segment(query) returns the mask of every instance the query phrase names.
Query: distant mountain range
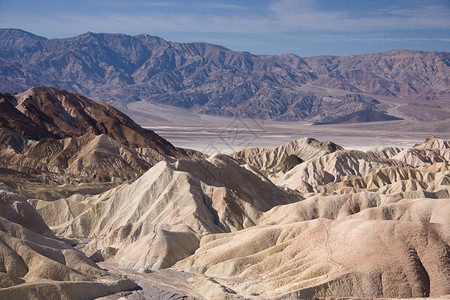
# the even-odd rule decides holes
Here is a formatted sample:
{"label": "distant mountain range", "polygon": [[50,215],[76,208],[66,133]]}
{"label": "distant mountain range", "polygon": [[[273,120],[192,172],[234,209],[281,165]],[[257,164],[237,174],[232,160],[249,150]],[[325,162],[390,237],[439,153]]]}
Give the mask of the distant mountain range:
{"label": "distant mountain range", "polygon": [[[450,53],[398,50],[381,53],[338,57],[334,56],[322,56],[302,58],[292,54],[282,55],[256,55],[246,52],[236,52],[223,47],[205,43],[176,43],[145,34],[133,36],[121,34],[86,33],[75,37],[63,39],[48,39],[17,29],[0,29],[0,91],[4,93],[21,92],[33,86],[53,86],[82,94],[92,99],[109,103],[119,108],[136,101],[147,101],[185,108],[201,113],[230,116],[251,117],[290,121],[308,119],[319,123],[354,122],[361,120],[389,120],[393,117],[387,115],[384,107],[377,97],[393,97],[430,100],[449,97]],[[354,117],[362,114],[375,117],[368,118]]]}

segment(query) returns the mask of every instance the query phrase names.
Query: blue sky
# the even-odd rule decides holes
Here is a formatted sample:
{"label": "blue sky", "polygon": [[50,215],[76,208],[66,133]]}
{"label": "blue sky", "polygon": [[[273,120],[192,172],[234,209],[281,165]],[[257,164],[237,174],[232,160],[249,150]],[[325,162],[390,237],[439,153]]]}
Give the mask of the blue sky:
{"label": "blue sky", "polygon": [[335,55],[346,55],[388,51],[394,49],[406,49],[450,51],[450,0],[368,0],[286,0],[212,1],[170,0],[166,1],[122,0],[74,0],[70,1],[28,0],[0,0],[0,28],[19,28],[49,38],[71,37],[88,31],[122,33],[133,35],[143,33],[159,36],[167,40],[182,42],[202,41],[222,45],[234,50],[251,52],[257,54],[275,54],[292,53],[302,56],[330,54]]}

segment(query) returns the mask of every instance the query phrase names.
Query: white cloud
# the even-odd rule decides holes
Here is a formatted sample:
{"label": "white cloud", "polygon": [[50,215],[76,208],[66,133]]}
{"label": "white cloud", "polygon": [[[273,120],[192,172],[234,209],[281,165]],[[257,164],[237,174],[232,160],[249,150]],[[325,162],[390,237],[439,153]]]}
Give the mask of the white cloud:
{"label": "white cloud", "polygon": [[282,0],[274,3],[270,8],[273,13],[275,22],[281,28],[287,31],[340,31],[357,32],[387,30],[404,30],[427,29],[450,29],[450,7],[442,5],[425,5],[413,6],[413,8],[406,8],[392,7],[370,12],[363,16],[353,15],[348,11],[324,11],[317,8],[317,2],[310,0]]}

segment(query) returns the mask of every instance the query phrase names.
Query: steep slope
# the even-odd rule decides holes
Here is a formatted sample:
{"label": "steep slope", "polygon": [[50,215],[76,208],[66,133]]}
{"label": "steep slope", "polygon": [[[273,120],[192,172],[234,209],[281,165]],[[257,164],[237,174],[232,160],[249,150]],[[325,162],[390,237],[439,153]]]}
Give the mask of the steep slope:
{"label": "steep slope", "polygon": [[[324,56],[304,58],[307,63],[315,72],[318,76],[317,85],[324,86],[343,87],[347,86],[352,90],[369,92],[375,94],[381,94],[401,96],[413,96],[420,95],[439,96],[440,92],[448,94],[449,78],[449,52],[437,52],[433,53],[422,51],[393,50],[385,53],[380,53],[339,57]],[[431,92],[434,88],[435,92]]]}
{"label": "steep slope", "polygon": [[[182,280],[183,290],[207,299],[254,298],[287,299],[331,297],[335,298],[352,297],[386,298],[441,297],[449,294],[448,261],[450,197],[450,168],[447,159],[450,143],[446,140],[433,137],[411,148],[382,147],[364,151],[345,150],[330,142],[322,143],[308,137],[274,148],[251,148],[232,154],[236,159],[220,154],[205,159],[179,160],[175,162],[160,161],[134,182],[120,185],[101,194],[91,196],[79,194],[53,201],[29,199],[29,209],[35,208],[54,234],[74,244],[92,259],[119,273],[132,274],[143,283],[148,273],[151,282],[174,287],[166,277],[173,271],[174,280]],[[85,135],[87,142],[113,149],[112,144],[104,145],[110,138],[104,135],[90,139]],[[297,191],[281,188],[262,175],[263,171],[272,175],[273,181]],[[82,151],[81,157],[88,159],[90,154]]]}
{"label": "steep slope", "polygon": [[[403,192],[402,186],[407,183],[415,191],[423,191],[438,192],[440,184],[434,186],[434,180],[439,178],[437,174],[445,176],[448,166],[448,141],[437,138],[432,138],[422,144],[411,148],[378,148],[367,151],[342,150],[312,159],[296,165],[293,169],[272,180],[278,184],[305,193],[313,192],[328,193],[348,193],[366,189],[371,190],[392,187],[391,194],[395,191]],[[429,166],[429,172],[427,168],[415,169],[420,166]],[[396,184],[400,190],[393,188]],[[434,175],[428,176],[430,172]],[[426,182],[421,182],[422,178]]]}
{"label": "steep slope", "polygon": [[[384,53],[341,57],[328,56],[303,58],[293,55],[256,55],[246,52],[235,52],[220,46],[203,43],[191,43],[185,44],[166,41],[160,38],[147,35],[130,36],[119,34],[88,33],[65,39],[46,39],[18,30],[3,29],[0,33],[0,90],[7,92],[21,91],[36,85],[49,85],[80,93],[99,101],[106,101],[120,107],[129,103],[143,100],[191,109],[203,113],[229,116],[252,117],[289,121],[304,119],[312,119],[319,122],[325,119],[356,114],[361,111],[373,111],[384,113],[384,106],[371,97],[377,95],[425,99],[449,99],[449,52],[429,52],[398,50]],[[392,117],[383,115],[387,119]]]}
{"label": "steep slope", "polygon": [[[174,161],[179,158],[202,156],[199,152],[177,148],[150,130],[142,128],[121,112],[104,103],[99,103],[66,91],[48,87],[36,87],[22,93],[14,95],[0,94],[0,166],[3,170],[0,176],[0,180],[7,183],[24,196],[31,197],[43,197],[47,199],[59,198],[76,191],[104,191],[109,182],[121,182],[137,178],[161,160]],[[71,187],[57,188],[57,186],[70,183]],[[97,189],[91,184],[98,184]],[[79,186],[84,183],[84,187]]]}
{"label": "steep slope", "polygon": [[0,257],[0,297],[6,299],[33,299],[46,298],[79,299],[78,289],[85,289],[84,297],[99,297],[120,291],[136,288],[136,284],[128,280],[120,279],[115,276],[111,276],[88,259],[84,254],[61,241],[56,239],[37,212],[22,198],[0,184]]}
{"label": "steep slope", "polygon": [[449,294],[448,262],[450,199],[404,199],[382,195],[372,192],[363,192],[354,195],[314,196],[296,203],[278,206],[265,213],[258,226],[233,233],[204,236],[195,254],[177,263],[175,269],[189,271],[215,278],[218,282],[227,285],[241,295],[280,299],[330,297],[407,297],[442,296]]}
{"label": "steep slope", "polygon": [[[444,160],[450,163],[450,141],[448,140],[442,139],[438,137],[430,137],[423,143],[415,146],[414,148],[421,150],[426,152],[419,156],[420,158],[427,157],[421,160],[426,163],[431,163],[435,161],[439,162]],[[434,151],[436,155],[429,155],[428,151]]]}
{"label": "steep slope", "polygon": [[32,120],[18,110],[16,108],[14,104],[17,100],[12,96],[8,94],[0,94],[0,128],[4,128],[9,129],[25,137],[25,138],[37,140],[41,138],[46,138],[55,137],[57,136],[49,132],[42,126],[40,126],[32,121]]}
{"label": "steep slope", "polygon": [[450,211],[450,203],[447,198],[439,199],[422,198],[412,199],[404,198],[397,195],[384,195],[379,193],[363,191],[358,193],[327,196],[313,196],[299,202],[275,207],[264,214],[264,216],[260,221],[259,225],[281,225],[323,218],[333,220],[361,218],[372,220],[392,220],[413,222],[448,223],[447,217]]}
{"label": "steep slope", "polygon": [[323,186],[316,187],[317,190],[324,194],[342,194],[353,193],[364,190],[374,191],[383,194],[395,195],[396,197],[415,198],[425,197],[430,198],[448,198],[450,194],[450,188],[449,184],[450,180],[449,174],[450,166],[446,163],[441,163],[426,167],[414,168],[407,166],[385,167],[375,170],[364,176],[341,180],[341,181],[329,183]]}
{"label": "steep slope", "polygon": [[195,254],[179,262],[174,267],[179,270],[185,270],[216,278],[221,283],[233,281],[233,289],[242,295],[276,299],[335,297],[425,297],[430,296],[439,297],[449,293],[448,262],[449,224],[418,222],[374,220],[357,219],[335,220],[320,219],[283,225],[261,226],[251,228],[234,233],[205,236]]}
{"label": "steep slope", "polygon": [[263,172],[271,174],[281,171],[285,172],[291,168],[286,168],[286,161],[290,155],[293,155],[290,160],[293,168],[296,164],[295,160],[299,163],[334,152],[338,150],[343,150],[343,148],[331,142],[320,142],[311,138],[303,138],[278,147],[270,148],[248,148],[241,151],[230,154],[230,156],[236,159],[252,166]]}
{"label": "steep slope", "polygon": [[[233,289],[237,293],[245,297],[256,297],[276,299],[318,298],[323,297],[371,297],[378,298],[438,297],[450,294],[448,272],[448,247],[450,240],[449,216],[450,212],[449,190],[450,176],[448,163],[434,164],[427,167],[414,168],[410,166],[386,167],[374,171],[362,179],[365,185],[357,178],[347,185],[354,191],[345,190],[342,195],[325,196],[315,195],[295,203],[277,206],[264,213],[257,226],[232,233],[209,235],[202,238],[195,254],[175,264],[174,269],[188,271],[214,278],[218,282]],[[446,192],[430,193],[416,193],[418,186],[425,190],[442,188]],[[328,184],[329,193],[338,193],[342,182]],[[379,187],[394,185],[394,182],[403,182],[393,193]],[[423,145],[446,145],[445,141],[433,139]],[[392,155],[399,151],[383,151]],[[417,180],[424,183],[416,185]],[[366,192],[375,188],[375,192]],[[354,190],[365,190],[358,193]],[[442,198],[433,199],[423,197]]]}
{"label": "steep slope", "polygon": [[350,176],[363,176],[376,169],[384,167],[403,166],[407,164],[395,160],[380,158],[370,153],[366,153],[362,151],[350,150],[342,150],[316,158],[298,165],[285,174],[273,180],[279,184],[295,190],[306,193],[311,192],[318,192],[319,187],[332,182],[339,182]]}
{"label": "steep slope", "polygon": [[198,247],[199,236],[212,233],[235,231],[254,226],[263,213],[277,205],[288,203],[297,199],[278,188],[265,178],[250,168],[246,169],[240,166],[231,158],[224,155],[218,155],[206,160],[180,160],[172,164],[160,162],[136,181],[129,185],[125,185],[101,195],[84,199],[81,195],[52,202],[38,201],[33,203],[45,220],[58,235],[81,240],[88,238],[92,241],[85,246],[83,251],[99,260],[107,259],[115,261],[126,267],[141,270],[164,268],[189,255]]}
{"label": "steep slope", "polygon": [[17,100],[16,108],[25,115],[34,121],[37,125],[42,126],[50,132],[61,138],[70,137],[78,137],[88,132],[96,134],[106,134],[121,143],[132,148],[144,147],[147,148],[152,148],[162,154],[174,156],[181,156],[170,143],[150,130],[144,129],[138,125],[127,116],[109,105],[93,101],[79,95],[62,90],[49,87],[35,87],[23,93],[19,93],[14,96]]}
{"label": "steep slope", "polygon": [[[48,172],[63,177],[71,177],[80,181],[120,181],[134,179],[147,171],[150,167],[158,162],[167,158],[151,148],[140,148],[132,149],[105,135],[96,135],[89,133],[77,138],[55,139],[42,139],[38,141],[28,140],[14,134],[0,129],[0,133],[6,142],[7,148],[0,152],[0,161],[9,162],[11,167]],[[20,149],[20,145],[26,146]],[[21,141],[13,143],[14,140]]]}

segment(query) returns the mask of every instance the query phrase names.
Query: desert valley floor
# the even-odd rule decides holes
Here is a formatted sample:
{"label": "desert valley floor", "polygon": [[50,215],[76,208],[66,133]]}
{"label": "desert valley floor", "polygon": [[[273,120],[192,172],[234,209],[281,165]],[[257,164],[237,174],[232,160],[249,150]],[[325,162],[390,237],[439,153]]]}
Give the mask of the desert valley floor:
{"label": "desert valley floor", "polygon": [[[403,120],[384,122],[375,122],[340,124],[324,125],[314,125],[310,122],[301,121],[295,122],[279,122],[268,120],[200,115],[182,109],[161,105],[140,102],[129,105],[124,111],[144,127],[151,129],[177,146],[194,149],[209,154],[217,152],[230,153],[250,147],[274,147],[304,137],[313,137],[322,141],[332,141],[348,149],[366,150],[374,147],[381,146],[410,147],[434,135],[446,139],[450,139],[450,119],[443,117],[421,119],[421,115],[433,115],[435,103],[423,106],[406,114],[402,111],[405,100],[401,101],[396,100],[389,110],[394,115],[401,116]],[[447,103],[443,101],[438,103],[445,107]]]}

